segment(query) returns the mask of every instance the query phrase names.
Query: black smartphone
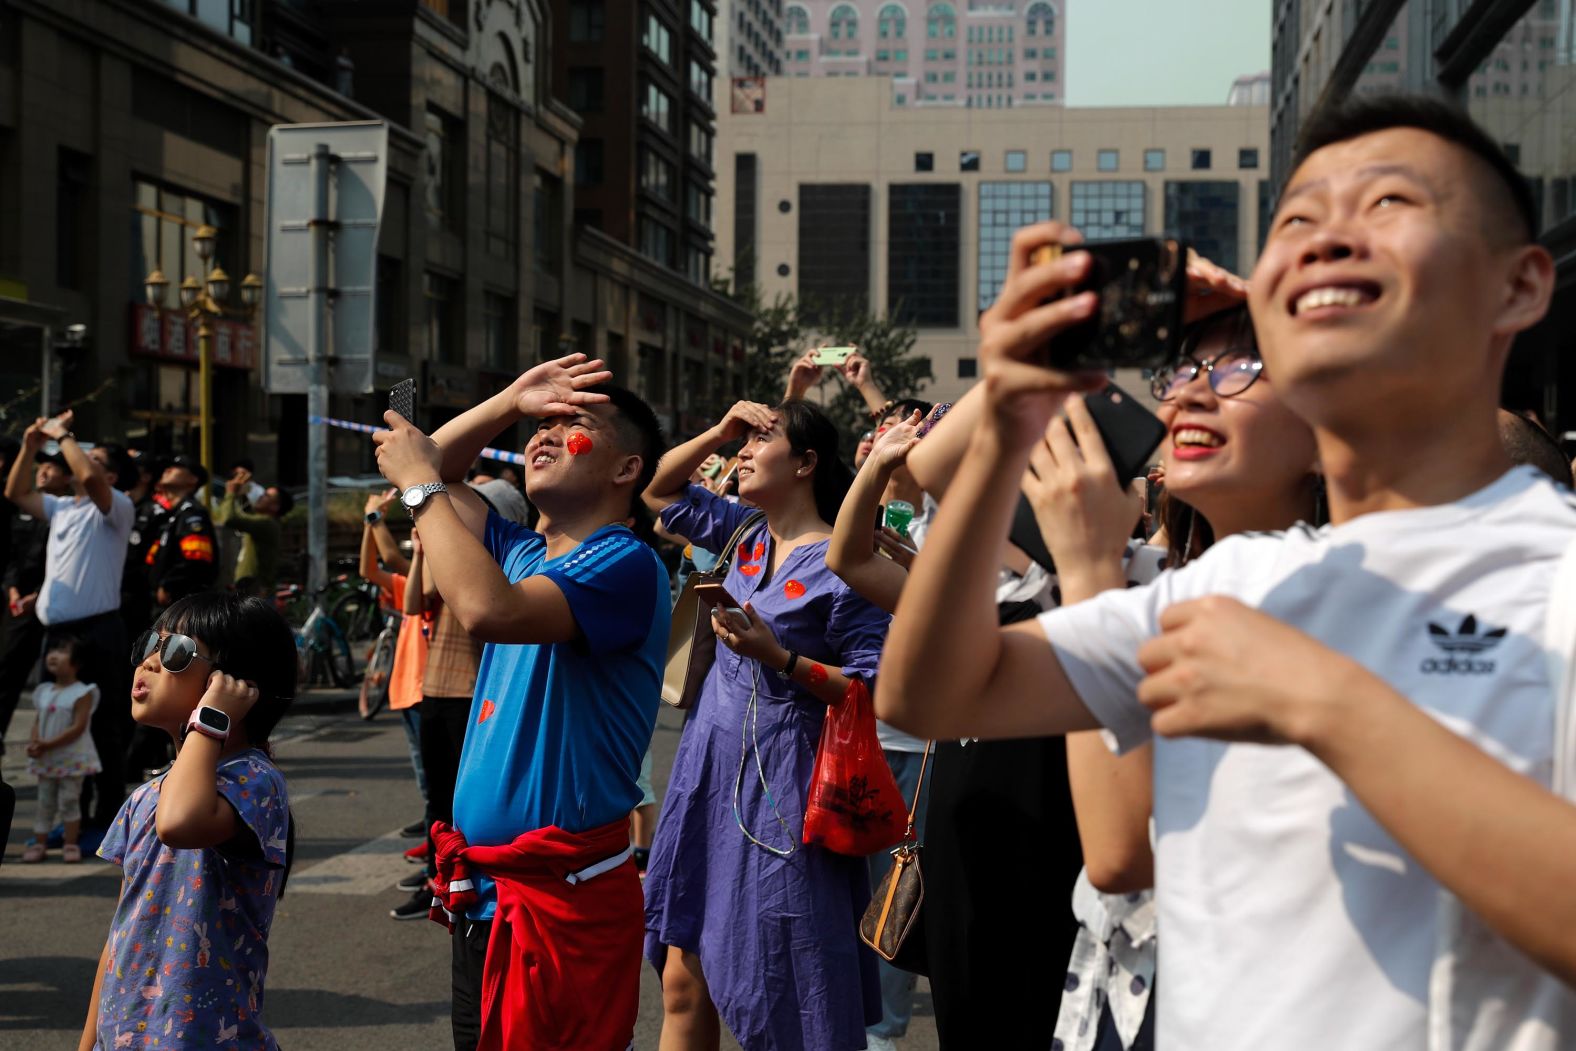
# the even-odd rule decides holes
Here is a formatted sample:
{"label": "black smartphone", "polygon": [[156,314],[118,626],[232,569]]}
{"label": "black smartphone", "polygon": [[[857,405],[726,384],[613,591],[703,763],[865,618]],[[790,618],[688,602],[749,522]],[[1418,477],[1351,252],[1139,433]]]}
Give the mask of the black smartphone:
{"label": "black smartphone", "polygon": [[1134,479],[1146,476],[1150,458],[1166,435],[1166,427],[1153,412],[1114,384],[1108,384],[1103,390],[1085,396],[1085,403],[1100,433],[1120,484],[1125,488]]}
{"label": "black smartphone", "polygon": [[1075,292],[1096,291],[1100,297],[1097,312],[1091,319],[1060,334],[1046,346],[1042,364],[1062,371],[1087,371],[1123,368],[1154,369],[1174,359],[1180,351],[1186,290],[1187,244],[1174,239],[1143,238],[1089,243],[1077,246],[1046,245],[1035,251],[1030,260],[1037,264],[1052,261],[1067,251],[1086,251],[1092,259],[1090,272]]}
{"label": "black smartphone", "polygon": [[389,408],[402,416],[411,424],[415,425],[416,403],[416,384],[414,378],[408,378],[399,382],[390,390],[389,399]]}
{"label": "black smartphone", "polygon": [[[1125,489],[1135,478],[1146,476],[1149,459],[1166,435],[1165,425],[1142,404],[1114,384],[1108,384],[1103,390],[1086,396],[1085,403],[1099,431],[1119,484]],[[1008,540],[1051,573],[1055,571],[1054,561],[1042,535],[1031,505],[1026,497],[1020,494]]]}

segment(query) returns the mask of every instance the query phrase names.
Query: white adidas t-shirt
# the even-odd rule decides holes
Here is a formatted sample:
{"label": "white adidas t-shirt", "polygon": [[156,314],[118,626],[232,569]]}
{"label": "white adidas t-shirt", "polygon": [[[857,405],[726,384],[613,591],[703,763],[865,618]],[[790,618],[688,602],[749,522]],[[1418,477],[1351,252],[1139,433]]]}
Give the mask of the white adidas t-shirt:
{"label": "white adidas t-shirt", "polygon": [[[1160,941],[1158,1043],[1171,1049],[1386,1050],[1426,1047],[1429,976],[1436,952],[1436,908],[1441,889],[1316,758],[1298,748],[1155,739],[1154,805]],[[1079,696],[1125,750],[1150,740],[1149,711],[1136,701],[1138,646],[1158,634],[1158,615],[1174,603],[1218,593],[1235,597],[1308,633],[1361,663],[1448,726],[1519,772],[1550,784],[1555,698],[1542,643],[1550,577],[1576,532],[1576,508],[1570,495],[1523,466],[1457,503],[1425,509],[1371,514],[1334,528],[1230,537],[1185,569],[1164,574],[1148,587],[1113,592],[1041,616],[1041,623]]]}

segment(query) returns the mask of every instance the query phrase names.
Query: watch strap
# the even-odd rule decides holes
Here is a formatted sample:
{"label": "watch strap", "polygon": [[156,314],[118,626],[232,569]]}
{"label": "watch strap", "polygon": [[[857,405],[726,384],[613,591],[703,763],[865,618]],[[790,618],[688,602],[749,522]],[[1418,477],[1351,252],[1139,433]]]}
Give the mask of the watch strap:
{"label": "watch strap", "polygon": [[783,680],[791,680],[800,657],[796,652],[790,650],[788,660],[785,666],[778,674]]}
{"label": "watch strap", "polygon": [[206,725],[201,720],[201,714],[204,709],[217,712],[225,717],[227,723],[231,722],[227,714],[211,706],[199,705],[189,716],[182,735],[183,741],[192,731],[224,744],[229,737],[229,730],[221,731]]}

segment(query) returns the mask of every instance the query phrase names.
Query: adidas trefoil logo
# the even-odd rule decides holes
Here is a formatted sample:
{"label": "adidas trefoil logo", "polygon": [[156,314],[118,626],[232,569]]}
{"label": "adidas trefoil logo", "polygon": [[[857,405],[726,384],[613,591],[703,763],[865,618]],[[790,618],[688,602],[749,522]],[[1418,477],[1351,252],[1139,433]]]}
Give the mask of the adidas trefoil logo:
{"label": "adidas trefoil logo", "polygon": [[1506,628],[1485,629],[1480,627],[1475,616],[1468,614],[1455,630],[1430,621],[1428,625],[1428,639],[1447,656],[1440,658],[1426,658],[1419,669],[1425,674],[1464,675],[1485,675],[1494,673],[1496,666],[1493,660],[1477,659],[1477,655],[1493,650],[1504,640],[1508,632]]}

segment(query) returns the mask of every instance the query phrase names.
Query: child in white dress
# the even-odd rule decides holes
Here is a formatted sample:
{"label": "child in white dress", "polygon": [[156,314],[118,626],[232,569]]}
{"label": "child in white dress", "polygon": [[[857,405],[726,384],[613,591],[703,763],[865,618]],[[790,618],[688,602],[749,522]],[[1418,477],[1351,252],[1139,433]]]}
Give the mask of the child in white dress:
{"label": "child in white dress", "polygon": [[63,862],[78,863],[82,857],[78,842],[80,827],[80,799],[84,780],[101,770],[100,760],[87,727],[101,697],[97,687],[77,679],[85,645],[76,638],[63,638],[54,642],[45,654],[45,666],[55,681],[41,684],[33,691],[37,716],[26,751],[30,759],[28,772],[39,778],[38,808],[34,826],[35,836],[25,847],[22,862],[34,863],[44,861],[48,832],[57,821],[64,824]]}

